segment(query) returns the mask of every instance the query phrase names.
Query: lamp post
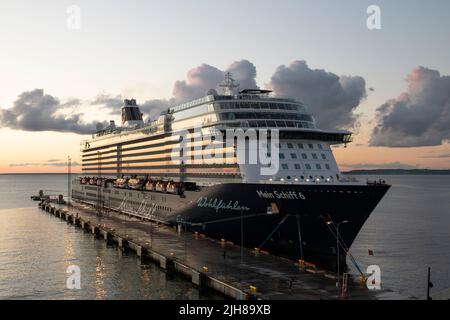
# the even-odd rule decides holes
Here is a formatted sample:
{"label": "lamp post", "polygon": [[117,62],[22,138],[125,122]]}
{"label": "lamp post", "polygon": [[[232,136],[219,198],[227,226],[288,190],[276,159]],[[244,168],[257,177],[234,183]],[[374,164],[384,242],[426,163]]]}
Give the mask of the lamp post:
{"label": "lamp post", "polygon": [[[348,223],[348,220],[344,220],[336,224],[336,244],[337,264],[337,283],[338,297],[340,297],[340,252],[340,247],[339,238],[340,240],[339,232],[339,228],[341,224],[345,224]],[[334,224],[334,222],[332,221],[328,221],[327,224]]]}

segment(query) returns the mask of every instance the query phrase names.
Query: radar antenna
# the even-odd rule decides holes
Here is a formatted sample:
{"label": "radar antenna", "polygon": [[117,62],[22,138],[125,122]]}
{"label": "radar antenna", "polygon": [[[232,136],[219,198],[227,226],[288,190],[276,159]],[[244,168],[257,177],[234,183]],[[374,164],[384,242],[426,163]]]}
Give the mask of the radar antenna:
{"label": "radar antenna", "polygon": [[235,83],[235,81],[232,77],[231,73],[230,72],[226,72],[225,75],[225,80],[218,86],[222,88],[224,96],[225,95],[234,95],[235,93],[235,88],[236,90],[239,86],[239,84],[237,83]]}

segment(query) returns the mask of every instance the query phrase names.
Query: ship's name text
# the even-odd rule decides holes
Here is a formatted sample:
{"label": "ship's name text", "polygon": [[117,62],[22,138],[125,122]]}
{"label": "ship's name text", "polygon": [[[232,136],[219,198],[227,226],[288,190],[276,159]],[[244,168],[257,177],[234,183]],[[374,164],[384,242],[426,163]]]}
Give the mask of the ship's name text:
{"label": "ship's name text", "polygon": [[282,191],[274,190],[271,192],[263,190],[264,191],[258,190],[256,190],[258,197],[264,199],[277,199],[298,200],[304,200],[307,198],[301,193],[303,192],[289,191]]}
{"label": "ship's name text", "polygon": [[201,208],[210,208],[215,209],[216,213],[220,210],[244,211],[248,211],[251,209],[241,204],[240,205],[239,201],[232,201],[234,200],[225,201],[221,199],[216,198],[200,197],[197,202],[197,206]]}

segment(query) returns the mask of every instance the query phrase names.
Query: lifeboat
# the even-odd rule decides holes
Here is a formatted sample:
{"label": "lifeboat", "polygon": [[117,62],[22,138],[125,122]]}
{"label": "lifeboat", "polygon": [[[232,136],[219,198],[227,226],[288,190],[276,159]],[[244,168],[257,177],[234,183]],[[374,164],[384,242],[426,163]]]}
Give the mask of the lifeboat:
{"label": "lifeboat", "polygon": [[98,179],[94,178],[90,178],[89,183],[91,185],[96,185],[97,180],[96,182],[96,180]]}
{"label": "lifeboat", "polygon": [[103,179],[99,178],[98,178],[96,182],[97,187],[98,186],[102,186],[103,184]]}
{"label": "lifeboat", "polygon": [[171,182],[170,181],[167,185],[167,193],[178,194],[179,190],[179,183]]}
{"label": "lifeboat", "polygon": [[167,190],[167,183],[163,181],[158,181],[156,184],[156,191],[161,192],[166,192]]}
{"label": "lifeboat", "polygon": [[114,184],[115,189],[116,188],[125,188],[127,185],[127,179],[123,178],[117,178]]}
{"label": "lifeboat", "polygon": [[150,180],[148,181],[147,182],[145,186],[145,189],[148,191],[156,191],[156,182]]}
{"label": "lifeboat", "polygon": [[80,179],[80,183],[83,184],[87,184],[88,183],[88,179],[85,177],[81,178]]}
{"label": "lifeboat", "polygon": [[145,180],[143,179],[137,178],[133,178],[128,181],[128,187],[131,189],[135,190],[139,190],[143,188],[145,184]]}

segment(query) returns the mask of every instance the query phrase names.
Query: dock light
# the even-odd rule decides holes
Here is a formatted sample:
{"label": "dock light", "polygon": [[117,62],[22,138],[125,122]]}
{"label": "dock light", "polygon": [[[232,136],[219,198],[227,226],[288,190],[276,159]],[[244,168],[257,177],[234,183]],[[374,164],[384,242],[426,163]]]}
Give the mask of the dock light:
{"label": "dock light", "polygon": [[316,181],[319,182],[320,180],[320,178],[316,178]]}
{"label": "dock light", "polygon": [[280,181],[283,182],[284,182],[284,178],[281,178]]}
{"label": "dock light", "polygon": [[204,266],[203,266],[202,270],[203,268],[203,272],[208,272],[209,271],[208,267]]}
{"label": "dock light", "polygon": [[307,177],[306,182],[310,182],[310,179],[308,178]]}
{"label": "dock light", "polygon": [[326,181],[329,182],[330,182],[330,178],[327,178]]}
{"label": "dock light", "polygon": [[340,255],[339,253],[340,243],[339,226],[342,224],[347,224],[348,222],[348,220],[344,220],[336,224],[336,244],[337,262],[337,281],[338,297],[340,297]]}
{"label": "dock light", "polygon": [[274,180],[271,178],[268,180],[271,182]]}
{"label": "dock light", "polygon": [[294,181],[298,182],[300,180],[297,178],[295,178]]}

